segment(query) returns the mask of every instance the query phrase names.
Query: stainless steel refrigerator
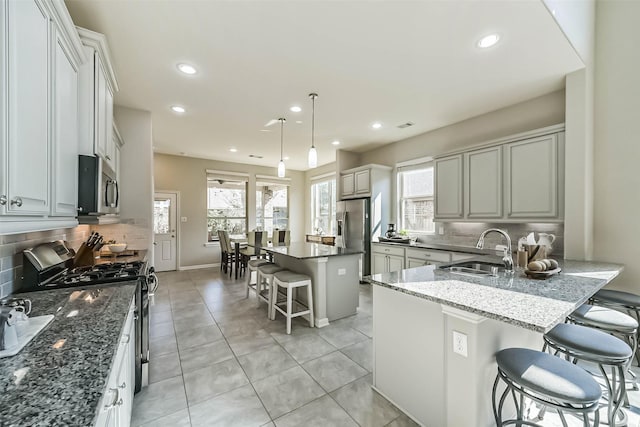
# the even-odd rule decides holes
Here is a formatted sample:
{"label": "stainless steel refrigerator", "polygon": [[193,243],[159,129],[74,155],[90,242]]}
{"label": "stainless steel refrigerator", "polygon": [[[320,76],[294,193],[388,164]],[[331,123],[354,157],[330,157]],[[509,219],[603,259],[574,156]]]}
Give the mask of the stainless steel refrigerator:
{"label": "stainless steel refrigerator", "polygon": [[360,277],[371,275],[370,266],[371,234],[372,234],[370,219],[370,198],[363,199],[356,199],[337,202],[336,217],[337,224],[336,245],[338,246],[360,250],[364,252],[360,264],[361,268]]}

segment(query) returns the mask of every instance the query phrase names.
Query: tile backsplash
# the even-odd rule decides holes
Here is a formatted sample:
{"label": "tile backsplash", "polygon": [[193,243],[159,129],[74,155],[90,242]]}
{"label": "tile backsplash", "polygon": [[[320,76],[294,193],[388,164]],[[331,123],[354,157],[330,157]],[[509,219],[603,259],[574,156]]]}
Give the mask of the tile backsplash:
{"label": "tile backsplash", "polygon": [[136,220],[128,220],[124,223],[109,225],[80,225],[74,228],[0,236],[0,297],[4,297],[13,293],[20,291],[23,259],[22,250],[38,245],[38,244],[55,240],[66,240],[71,248],[77,250],[86,239],[92,231],[97,231],[104,236],[105,240],[114,240],[127,243],[130,249],[148,250],[151,243],[150,227],[148,221]]}
{"label": "tile backsplash", "polygon": [[[517,243],[520,238],[534,231],[536,239],[538,238],[538,233],[547,233],[554,234],[556,238],[553,244],[553,251],[551,255],[555,257],[562,258],[564,251],[564,225],[555,223],[472,223],[452,222],[450,223],[436,223],[436,234],[432,235],[419,235],[417,240],[428,242],[439,242],[469,246],[475,246],[480,235],[483,231],[489,228],[497,228],[505,230],[511,238],[513,251],[517,251]],[[485,248],[491,248],[496,245],[505,244],[503,237],[496,233],[491,233],[485,237]],[[440,227],[442,227],[444,234],[439,234]]]}
{"label": "tile backsplash", "polygon": [[56,240],[66,240],[73,249],[78,249],[83,241],[87,238],[90,233],[90,228],[86,225],[81,225],[74,228],[53,230],[49,231],[26,233],[0,236],[0,298],[20,290],[22,271],[22,251],[41,243]]}

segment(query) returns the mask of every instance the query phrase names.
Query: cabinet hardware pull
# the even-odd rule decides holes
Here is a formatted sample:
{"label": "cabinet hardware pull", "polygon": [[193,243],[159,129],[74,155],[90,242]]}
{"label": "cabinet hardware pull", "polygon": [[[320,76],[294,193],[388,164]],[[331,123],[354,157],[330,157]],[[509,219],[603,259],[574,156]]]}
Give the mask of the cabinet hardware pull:
{"label": "cabinet hardware pull", "polygon": [[118,404],[119,394],[119,390],[116,388],[109,388],[109,391],[113,393],[114,391],[115,393],[114,398],[110,404],[104,406],[104,409],[110,409],[117,405]]}
{"label": "cabinet hardware pull", "polygon": [[16,197],[16,198],[10,201],[11,205],[16,205],[17,207],[21,207],[23,203],[22,199],[20,197]]}
{"label": "cabinet hardware pull", "polygon": [[108,155],[106,155],[106,159],[109,160],[111,160],[111,157]]}
{"label": "cabinet hardware pull", "polygon": [[124,343],[128,343],[130,340],[130,336],[129,334],[125,334],[125,336],[124,334],[121,342]]}
{"label": "cabinet hardware pull", "polygon": [[127,388],[126,387],[126,382],[124,382],[119,386],[117,386],[121,389]]}
{"label": "cabinet hardware pull", "polygon": [[6,195],[1,195],[0,198],[0,205],[6,205],[7,201],[7,199]]}

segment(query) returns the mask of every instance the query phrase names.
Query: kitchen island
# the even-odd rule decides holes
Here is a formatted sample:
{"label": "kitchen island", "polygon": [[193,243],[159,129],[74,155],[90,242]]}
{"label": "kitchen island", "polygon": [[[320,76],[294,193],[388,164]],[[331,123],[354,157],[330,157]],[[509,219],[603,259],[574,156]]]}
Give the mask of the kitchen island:
{"label": "kitchen island", "polygon": [[433,265],[371,276],[369,280],[373,285],[374,357],[374,388],[420,423],[429,426],[494,426],[491,404],[491,389],[496,375],[495,352],[510,347],[525,347],[539,350],[542,346],[542,334],[551,329],[598,290],[615,278],[622,269],[621,265],[564,260],[561,264],[562,273],[546,280],[531,280],[520,271],[514,274],[500,273],[498,277],[472,277],[459,275]]}
{"label": "kitchen island", "polygon": [[[299,242],[284,246],[262,247],[261,249],[271,254],[275,263],[283,268],[310,276],[312,281],[315,323],[315,327],[323,327],[328,325],[330,321],[356,314],[359,300],[359,267],[362,251],[308,242]],[[306,299],[304,295],[299,295],[299,300],[306,305]]]}
{"label": "kitchen island", "polygon": [[[107,388],[107,383],[117,365],[116,355],[121,346],[126,320],[133,317],[131,311],[136,289],[137,282],[122,282],[116,286],[96,286],[84,289],[72,288],[17,294],[12,297],[31,299],[33,308],[30,317],[52,314],[56,316],[52,322],[17,355],[0,359],[0,426],[51,426],[55,425],[84,426],[94,425],[102,414],[102,400]],[[132,390],[125,398],[124,390],[120,390],[122,417],[128,422],[131,409]],[[133,384],[127,380],[130,389]]]}

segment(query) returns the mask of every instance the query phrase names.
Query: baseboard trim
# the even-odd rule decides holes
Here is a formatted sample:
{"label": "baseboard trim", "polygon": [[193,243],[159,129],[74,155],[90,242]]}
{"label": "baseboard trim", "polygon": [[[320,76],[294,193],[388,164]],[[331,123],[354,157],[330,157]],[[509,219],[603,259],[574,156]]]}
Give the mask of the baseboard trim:
{"label": "baseboard trim", "polygon": [[202,269],[207,268],[218,267],[221,265],[218,263],[215,263],[211,264],[194,265],[190,266],[180,266],[178,270],[181,271],[191,270]]}
{"label": "baseboard trim", "polygon": [[320,319],[316,318],[315,321],[315,327],[317,328],[321,328],[329,325],[329,323],[328,318],[324,318]]}

